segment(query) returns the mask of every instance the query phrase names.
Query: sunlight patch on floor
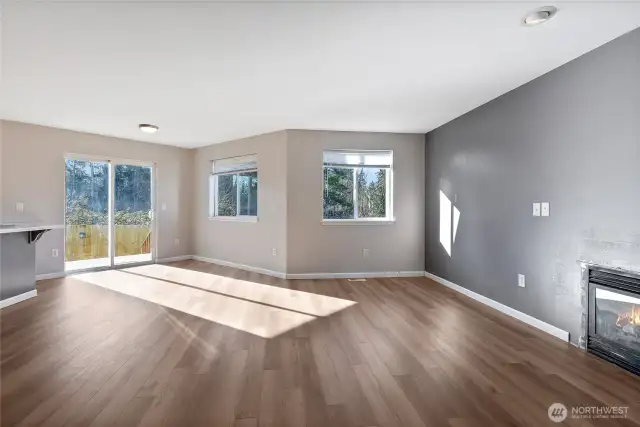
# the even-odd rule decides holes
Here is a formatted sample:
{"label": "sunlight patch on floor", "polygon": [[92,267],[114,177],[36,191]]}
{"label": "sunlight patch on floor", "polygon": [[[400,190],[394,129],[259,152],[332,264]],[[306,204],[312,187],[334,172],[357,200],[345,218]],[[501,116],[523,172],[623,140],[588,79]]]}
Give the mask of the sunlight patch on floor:
{"label": "sunlight patch on floor", "polygon": [[219,275],[158,264],[149,265],[124,269],[123,271],[191,286],[257,302],[304,313],[315,316],[327,316],[355,304],[355,302],[338,298],[262,284]]}
{"label": "sunlight patch on floor", "polygon": [[[81,281],[151,302],[265,338],[271,338],[298,327],[317,318],[335,313],[356,303],[352,301],[239,280],[200,272],[159,265],[153,265],[123,270],[112,270],[79,274],[72,277]],[[163,278],[149,277],[152,273]]]}

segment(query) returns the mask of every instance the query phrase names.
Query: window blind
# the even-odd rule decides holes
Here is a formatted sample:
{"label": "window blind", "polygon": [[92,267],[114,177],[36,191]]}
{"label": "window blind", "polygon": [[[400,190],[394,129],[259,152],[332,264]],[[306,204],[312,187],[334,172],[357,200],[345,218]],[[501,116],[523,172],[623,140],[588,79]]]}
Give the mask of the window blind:
{"label": "window blind", "polygon": [[213,161],[213,172],[215,175],[242,172],[256,170],[257,168],[257,154],[243,156],[226,158]]}
{"label": "window blind", "polygon": [[323,152],[323,162],[325,166],[342,166],[369,167],[386,168],[391,167],[393,154],[391,150],[369,151],[328,150]]}

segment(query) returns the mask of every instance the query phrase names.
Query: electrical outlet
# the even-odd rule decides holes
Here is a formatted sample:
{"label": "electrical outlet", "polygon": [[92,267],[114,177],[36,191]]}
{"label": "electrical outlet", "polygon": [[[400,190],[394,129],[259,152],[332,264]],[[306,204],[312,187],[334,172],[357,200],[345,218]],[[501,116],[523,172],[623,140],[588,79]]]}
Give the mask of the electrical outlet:
{"label": "electrical outlet", "polygon": [[522,274],[518,274],[518,286],[524,288],[525,286],[525,276]]}
{"label": "electrical outlet", "polygon": [[166,203],[162,203],[161,208],[162,211],[166,211],[167,209],[167,205]]}
{"label": "electrical outlet", "polygon": [[541,204],[541,216],[546,217],[550,216],[550,209],[549,202],[544,202],[542,203]]}
{"label": "electrical outlet", "polygon": [[534,217],[538,217],[541,216],[541,205],[538,201],[538,203],[533,203],[533,215]]}
{"label": "electrical outlet", "polygon": [[272,256],[277,256],[277,248],[272,248]]}
{"label": "electrical outlet", "polygon": [[370,249],[366,248],[363,248],[362,252],[363,258],[368,258],[370,254]]}
{"label": "electrical outlet", "polygon": [[55,248],[51,250],[51,256],[55,258],[59,256],[59,252],[57,248]]}
{"label": "electrical outlet", "polygon": [[174,243],[176,246],[180,244],[180,240],[179,238],[175,238],[174,241]]}
{"label": "electrical outlet", "polygon": [[16,202],[15,207],[16,212],[18,212],[20,213],[24,212],[24,203],[20,202]]}

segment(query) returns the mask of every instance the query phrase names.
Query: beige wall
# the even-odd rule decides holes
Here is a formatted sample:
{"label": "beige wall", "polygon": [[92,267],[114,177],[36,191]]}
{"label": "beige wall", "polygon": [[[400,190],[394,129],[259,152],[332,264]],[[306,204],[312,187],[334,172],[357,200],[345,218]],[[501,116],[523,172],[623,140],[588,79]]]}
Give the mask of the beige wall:
{"label": "beige wall", "polygon": [[[4,222],[25,221],[40,221],[62,224],[64,220],[64,155],[70,153],[116,159],[122,159],[155,162],[157,171],[156,183],[158,232],[157,257],[164,258],[191,254],[190,239],[191,235],[190,224],[192,202],[193,150],[184,149],[45,127],[15,122],[3,121],[2,126],[2,156],[0,164],[2,211],[2,218]],[[62,230],[55,230],[44,235],[37,247],[37,274],[61,272],[64,268],[64,238]],[[25,210],[22,214],[15,212],[15,205],[17,201],[24,202]],[[51,248],[59,248],[60,257],[51,257]],[[166,204],[166,210],[160,210],[162,204]],[[179,244],[175,244],[176,237],[180,239]]]}
{"label": "beige wall", "polygon": [[3,179],[2,165],[3,165],[2,161],[3,147],[3,141],[2,137],[3,133],[3,122],[4,121],[0,120],[0,224],[2,224],[3,208],[3,204],[4,196],[2,182],[3,182],[2,177]]}
{"label": "beige wall", "polygon": [[[338,273],[408,271],[424,271],[424,135],[413,134],[310,131],[288,130],[288,185],[287,215],[288,219],[287,240],[287,273]],[[322,225],[322,152],[326,149],[392,149],[394,157],[394,200],[396,223],[383,225]],[[371,249],[369,257],[363,258],[363,248]]]}
{"label": "beige wall", "polygon": [[[287,215],[286,196],[287,192],[286,131],[273,133],[210,146],[196,150],[195,158],[194,249],[194,254],[203,257],[242,264],[278,272],[286,272],[287,249],[286,244],[286,233]],[[218,159],[257,153],[259,173],[258,204],[258,223],[213,220],[209,219],[209,179],[212,169],[212,161]],[[272,248],[277,248],[277,256],[272,255]]]}
{"label": "beige wall", "polygon": [[[69,153],[117,159],[125,159],[154,162],[157,168],[158,258],[166,258],[190,254],[280,272],[293,273],[343,273],[424,270],[424,142],[423,135],[316,131],[283,131],[190,150],[0,120],[1,129],[0,180],[1,216],[4,221],[38,221],[62,223],[64,218],[64,154]],[[392,149],[394,153],[394,187],[395,223],[383,225],[322,225],[322,150],[337,149]],[[209,177],[213,160],[257,153],[259,170],[258,223],[214,220],[209,219]],[[37,273],[42,274],[63,271],[64,240],[62,231],[51,231],[37,245]],[[15,213],[15,204],[19,201],[25,204],[25,213]],[[51,248],[59,248],[59,258],[51,258]],[[370,256],[363,259],[362,248],[370,248]],[[180,238],[180,244],[174,245],[174,238]]]}

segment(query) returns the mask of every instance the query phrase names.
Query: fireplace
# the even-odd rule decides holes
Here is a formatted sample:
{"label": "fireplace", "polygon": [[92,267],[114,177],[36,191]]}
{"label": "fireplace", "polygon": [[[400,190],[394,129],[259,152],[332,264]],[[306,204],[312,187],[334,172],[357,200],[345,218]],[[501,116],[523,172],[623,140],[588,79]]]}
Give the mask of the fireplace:
{"label": "fireplace", "polygon": [[588,303],[586,345],[587,350],[640,376],[640,278],[632,273],[591,267],[588,271]]}

